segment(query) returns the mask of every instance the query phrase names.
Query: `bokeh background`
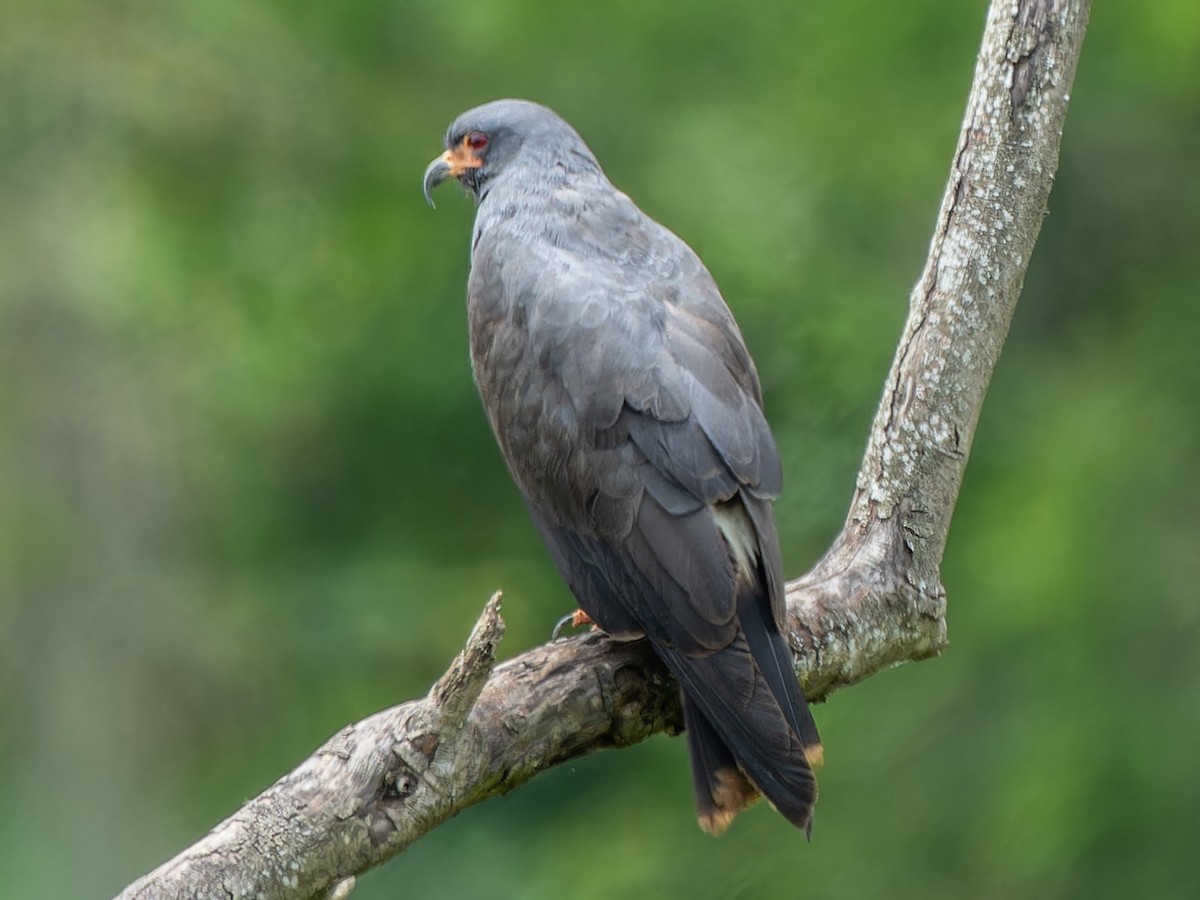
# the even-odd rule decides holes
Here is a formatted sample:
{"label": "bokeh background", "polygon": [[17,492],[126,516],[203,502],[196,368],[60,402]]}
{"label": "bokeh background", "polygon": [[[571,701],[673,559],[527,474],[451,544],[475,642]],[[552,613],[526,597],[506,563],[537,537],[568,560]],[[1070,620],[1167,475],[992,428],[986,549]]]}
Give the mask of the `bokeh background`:
{"label": "bokeh background", "polygon": [[[436,214],[423,205],[419,177],[456,113],[495,96],[526,96],[551,104],[578,126],[617,184],[694,246],[717,276],[756,356],[786,467],[787,491],[777,508],[789,574],[802,573],[840,528],[869,424],[935,218],[973,69],[986,3],[955,0],[768,0],[755,4],[501,0],[308,2],[8,0],[0,11],[0,871],[7,896],[107,897],[196,838],[350,721],[423,692],[443,670],[493,589],[506,589],[507,656],[540,641],[571,602],[528,522],[478,408],[467,361],[464,300],[471,204],[444,187]],[[952,646],[940,659],[881,673],[817,709],[829,757],[812,845],[761,806],[715,842],[694,826],[684,742],[666,737],[564,766],[460,816],[360,883],[355,897],[1009,898],[1190,898],[1200,895],[1200,303],[1200,7],[1190,0],[1097,3],[1067,118],[1062,165],[1010,340],[988,398],[944,560]]]}

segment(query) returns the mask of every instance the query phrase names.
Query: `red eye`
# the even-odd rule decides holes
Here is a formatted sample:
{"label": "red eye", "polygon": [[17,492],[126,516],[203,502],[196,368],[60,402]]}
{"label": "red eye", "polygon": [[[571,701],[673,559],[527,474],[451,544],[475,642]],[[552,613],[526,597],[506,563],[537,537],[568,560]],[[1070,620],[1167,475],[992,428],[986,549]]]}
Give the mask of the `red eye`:
{"label": "red eye", "polygon": [[478,151],[483,149],[488,145],[489,139],[485,133],[477,131],[471,131],[464,140],[466,144],[470,149]]}

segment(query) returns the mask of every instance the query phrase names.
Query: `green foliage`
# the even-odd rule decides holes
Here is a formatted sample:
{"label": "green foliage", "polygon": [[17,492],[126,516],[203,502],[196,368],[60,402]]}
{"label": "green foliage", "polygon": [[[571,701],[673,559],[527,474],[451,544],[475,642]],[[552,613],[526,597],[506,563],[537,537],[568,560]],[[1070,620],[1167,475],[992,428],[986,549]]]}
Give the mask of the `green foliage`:
{"label": "green foliage", "polygon": [[[571,601],[527,522],[477,405],[467,360],[463,297],[471,207],[447,189],[436,215],[423,206],[419,178],[454,115],[489,98],[522,95],[551,104],[580,128],[617,184],[696,247],[719,279],[758,360],[789,481],[778,511],[789,573],[802,572],[840,527],[867,429],[933,223],[982,27],[983,4],[834,2],[545,4],[530,0],[126,3],[14,0],[0,14],[0,715],[0,870],[12,896],[106,896],[194,839],[350,720],[423,692],[455,653],[491,590],[505,588],[509,655],[541,640]],[[665,738],[563,767],[458,818],[361,883],[354,896],[605,897],[1195,897],[1197,889],[1200,585],[1200,366],[1197,145],[1200,129],[1200,12],[1194,3],[1141,4],[1098,3],[1074,91],[1058,183],[1008,347],[988,399],[944,563],[953,646],[941,659],[879,675],[817,709],[829,754],[812,846],[763,807],[715,843],[694,826],[683,742]]]}

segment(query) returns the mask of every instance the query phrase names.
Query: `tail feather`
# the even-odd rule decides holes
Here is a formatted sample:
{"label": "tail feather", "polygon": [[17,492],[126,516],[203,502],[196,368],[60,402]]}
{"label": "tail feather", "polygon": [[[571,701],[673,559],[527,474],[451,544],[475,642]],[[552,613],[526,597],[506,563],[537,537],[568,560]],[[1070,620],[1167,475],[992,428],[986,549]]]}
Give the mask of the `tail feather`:
{"label": "tail feather", "polygon": [[[751,598],[738,610],[750,653],[760,669],[767,684],[793,731],[799,738],[811,763],[813,756],[821,757],[821,741],[816,724],[796,677],[786,640],[772,621],[763,621],[765,602],[756,602],[756,598]],[[760,622],[753,622],[756,613]]]}
{"label": "tail feather", "polygon": [[809,834],[818,790],[812,767],[819,762],[821,745],[816,727],[792,669],[786,643],[775,624],[765,597],[748,595],[739,603],[740,634],[729,646],[705,655],[690,656],[670,647],[657,648],[678,679],[685,695],[684,707],[693,772],[697,809],[702,827],[717,834],[761,792],[783,816]]}
{"label": "tail feather", "polygon": [[687,694],[683,694],[683,706],[686,732],[691,762],[698,821],[703,829],[714,835],[723,833],[739,812],[756,802],[761,794],[739,768],[737,760],[705,716]]}

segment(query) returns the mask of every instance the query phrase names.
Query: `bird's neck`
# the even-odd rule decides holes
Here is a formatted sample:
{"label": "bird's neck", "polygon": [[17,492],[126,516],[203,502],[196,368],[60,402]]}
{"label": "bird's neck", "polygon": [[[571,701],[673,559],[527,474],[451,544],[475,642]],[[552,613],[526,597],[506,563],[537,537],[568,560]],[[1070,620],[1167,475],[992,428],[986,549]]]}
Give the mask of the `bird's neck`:
{"label": "bird's neck", "polygon": [[485,178],[478,195],[481,212],[487,206],[506,206],[527,202],[546,203],[554,194],[577,187],[586,189],[600,186],[611,187],[597,161],[585,147],[552,154],[527,151],[511,161],[496,175]]}
{"label": "bird's neck", "polygon": [[563,219],[578,221],[588,218],[596,199],[610,196],[614,190],[597,163],[589,154],[564,158],[515,161],[483,185],[479,195],[475,226],[475,239],[494,228],[506,228],[532,233],[543,227],[557,231]]}

